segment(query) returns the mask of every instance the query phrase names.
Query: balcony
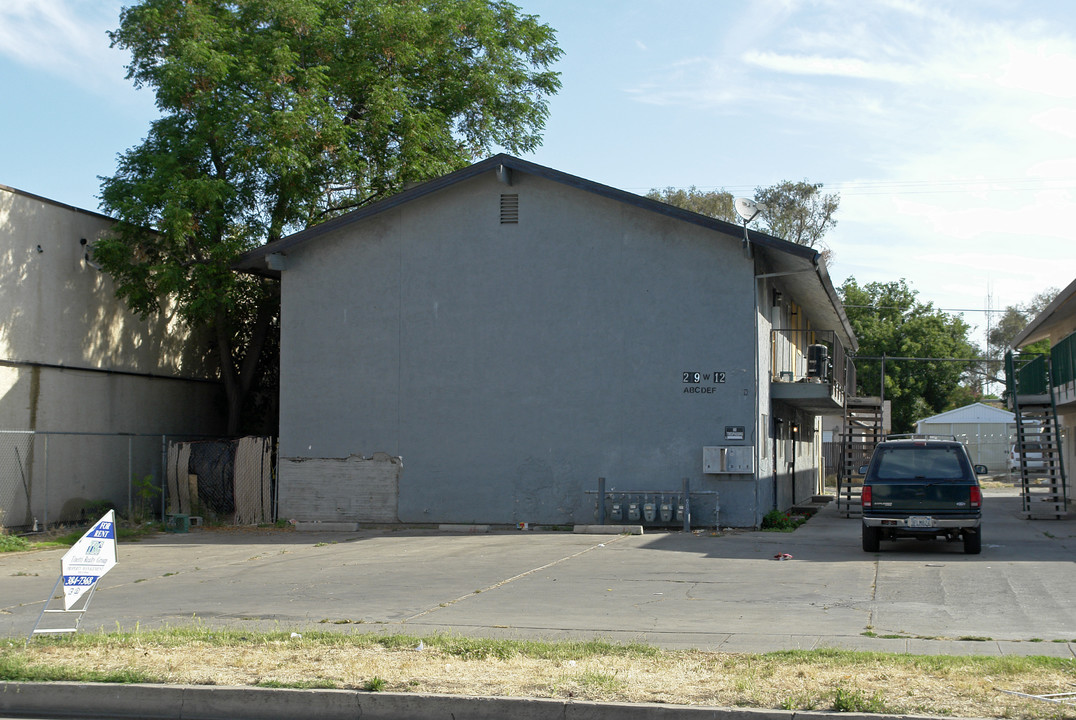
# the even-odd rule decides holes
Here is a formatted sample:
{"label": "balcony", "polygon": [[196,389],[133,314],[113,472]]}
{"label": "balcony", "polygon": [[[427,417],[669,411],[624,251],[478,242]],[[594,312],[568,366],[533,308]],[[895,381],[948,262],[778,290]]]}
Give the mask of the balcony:
{"label": "balcony", "polygon": [[1072,333],[1061,340],[1051,348],[1051,369],[1054,382],[1055,400],[1058,406],[1065,406],[1076,405],[1076,333]]}
{"label": "balcony", "polygon": [[1051,349],[1049,355],[1041,354],[1014,353],[1010,351],[1006,356],[1006,398],[1018,396],[1020,404],[1049,404],[1052,397],[1057,406],[1076,405],[1076,333],[1072,333],[1055,344]]}
{"label": "balcony", "polygon": [[854,365],[834,331],[773,329],[771,333],[771,365],[772,373],[770,389],[771,398],[818,415],[832,415],[843,411],[846,395],[854,395],[856,378]]}

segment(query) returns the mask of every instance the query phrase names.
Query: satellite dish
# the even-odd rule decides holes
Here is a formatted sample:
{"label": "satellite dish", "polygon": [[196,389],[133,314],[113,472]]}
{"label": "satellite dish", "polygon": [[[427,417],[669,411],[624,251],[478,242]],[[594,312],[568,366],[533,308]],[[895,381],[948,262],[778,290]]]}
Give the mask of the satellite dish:
{"label": "satellite dish", "polygon": [[766,210],[765,205],[747,198],[734,198],[734,209],[745,225],[751,222],[758,216]]}
{"label": "satellite dish", "polygon": [[749,246],[750,242],[748,236],[747,225],[759,216],[765,209],[765,205],[747,198],[734,198],[733,204],[736,212],[743,222],[744,233],[743,244],[745,251],[749,251]]}

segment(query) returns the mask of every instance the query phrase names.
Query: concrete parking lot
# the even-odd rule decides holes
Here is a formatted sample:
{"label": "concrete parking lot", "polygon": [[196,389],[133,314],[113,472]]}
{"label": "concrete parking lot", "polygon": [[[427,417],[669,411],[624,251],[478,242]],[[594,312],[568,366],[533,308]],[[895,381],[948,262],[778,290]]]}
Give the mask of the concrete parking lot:
{"label": "concrete parking lot", "polygon": [[[119,546],[119,563],[102,581],[82,624],[83,629],[155,628],[200,622],[212,627],[407,633],[421,636],[442,633],[521,638],[592,638],[729,652],[828,647],[920,653],[1041,654],[1072,657],[1076,647],[1076,521],[1022,520],[1019,497],[1005,488],[986,491],[983,554],[964,556],[961,543],[883,543],[879,555],[861,551],[859,520],[840,517],[832,503],[794,532],[649,532],[641,536],[522,531],[475,533],[375,529],[349,533],[305,533],[270,530],[193,530],[187,534],[163,534]],[[0,633],[11,639],[28,636],[59,574],[62,550],[0,555]]]}

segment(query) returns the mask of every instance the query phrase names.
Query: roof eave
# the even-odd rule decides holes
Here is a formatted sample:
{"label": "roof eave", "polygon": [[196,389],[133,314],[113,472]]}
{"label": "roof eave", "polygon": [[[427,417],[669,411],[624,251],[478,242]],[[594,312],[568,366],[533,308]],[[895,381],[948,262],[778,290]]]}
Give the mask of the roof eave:
{"label": "roof eave", "polygon": [[[602,184],[502,153],[459,170],[431,180],[369,205],[250,251],[241,256],[232,267],[240,270],[267,277],[280,278],[280,271],[268,267],[267,258],[274,254],[286,255],[289,251],[320,236],[485,173],[508,169],[537,176],[639,208],[736,237],[745,231],[740,225],[679,208],[657,200]],[[752,246],[803,263],[803,269],[815,273],[837,326],[831,329],[839,331],[852,353],[858,349],[858,342],[820,254],[812,248],[794,243],[757,231],[750,231],[748,237]]]}
{"label": "roof eave", "polygon": [[1048,338],[1053,328],[1051,321],[1065,305],[1072,303],[1069,307],[1065,308],[1067,314],[1076,314],[1076,279],[1061,291],[1049,305],[1019,333],[1012,339],[1012,348],[1017,349],[1042,339]]}

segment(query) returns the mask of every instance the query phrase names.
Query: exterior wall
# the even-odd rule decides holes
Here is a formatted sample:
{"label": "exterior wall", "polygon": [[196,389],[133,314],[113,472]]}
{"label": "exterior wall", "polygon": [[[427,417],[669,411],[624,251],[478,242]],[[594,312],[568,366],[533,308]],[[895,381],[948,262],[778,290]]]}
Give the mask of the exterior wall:
{"label": "exterior wall", "polygon": [[[688,478],[694,491],[720,491],[721,525],[756,525],[759,486],[751,475],[721,477],[702,473],[703,446],[755,444],[759,429],[754,262],[744,254],[739,240],[520,172],[507,187],[489,173],[344,228],[288,253],[282,277],[281,432],[281,486],[290,483],[288,458],[343,458],[380,452],[404,458],[399,485],[399,519],[404,522],[592,523],[598,477],[605,477],[609,491],[677,492]],[[501,194],[519,195],[519,224],[500,224],[498,210]],[[744,426],[744,441],[725,441],[725,426]],[[707,376],[698,384],[683,382],[685,372]]]}
{"label": "exterior wall", "polygon": [[1000,473],[1007,471],[1008,453],[1015,435],[1015,423],[980,423],[936,422],[920,421],[917,425],[917,433],[923,434],[952,435],[965,444],[973,463],[987,466],[990,471]]}
{"label": "exterior wall", "polygon": [[[100,433],[219,433],[222,424],[215,408],[216,383],[204,381],[212,374],[198,345],[178,321],[164,317],[142,321],[115,298],[111,280],[85,262],[86,247],[109,230],[111,219],[0,186],[0,355],[0,430]],[[128,497],[128,440],[120,438],[55,438],[50,445],[46,481],[43,446],[15,436],[0,435],[4,455],[18,456],[19,463],[0,462],[0,522],[15,527],[36,518],[70,519],[86,501],[110,500],[125,508]],[[139,443],[129,470],[139,478],[160,469],[160,438]]]}
{"label": "exterior wall", "polygon": [[[786,510],[820,492],[824,485],[823,438],[820,417],[780,401],[770,400],[770,386],[775,372],[772,367],[771,330],[807,330],[808,326],[790,293],[775,280],[767,279],[758,281],[758,287],[760,435],[765,440],[759,447],[759,519],[772,509]],[[805,357],[797,371],[801,375],[807,370]],[[798,433],[793,437],[792,426],[798,427]],[[781,299],[775,303],[775,292],[779,293]],[[763,421],[767,427],[762,429]]]}
{"label": "exterior wall", "polygon": [[[757,329],[756,352],[756,384],[758,396],[756,442],[756,479],[754,483],[757,496],[756,516],[752,526],[759,526],[764,515],[776,506],[776,489],[781,484],[773,482],[776,462],[773,438],[776,429],[770,395],[771,359],[771,331],[780,322],[779,313],[773,306],[773,281],[764,279],[756,282],[755,312]],[[756,273],[762,268],[756,268]]]}

